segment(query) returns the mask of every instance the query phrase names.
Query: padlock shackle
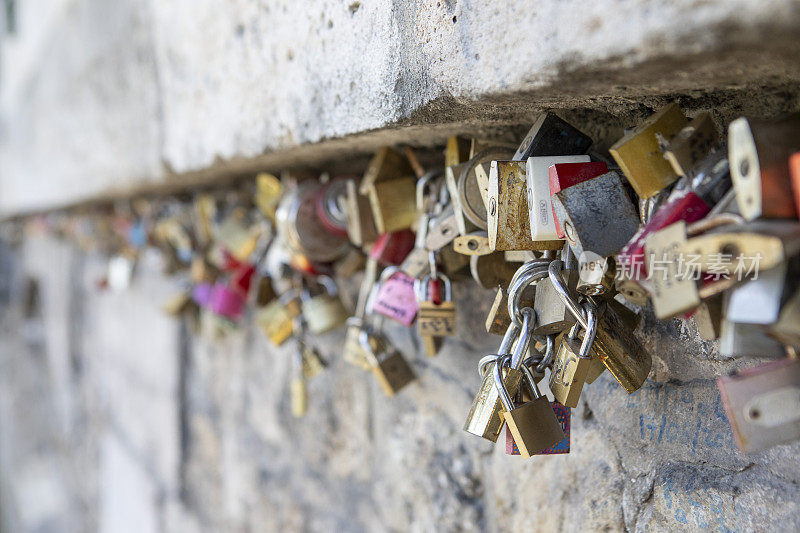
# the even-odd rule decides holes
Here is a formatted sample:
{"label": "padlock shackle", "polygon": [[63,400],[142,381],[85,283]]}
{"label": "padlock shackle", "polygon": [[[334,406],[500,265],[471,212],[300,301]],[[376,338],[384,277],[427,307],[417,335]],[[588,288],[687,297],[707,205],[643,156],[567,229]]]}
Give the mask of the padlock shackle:
{"label": "padlock shackle", "polygon": [[427,273],[421,280],[417,279],[414,283],[414,289],[418,301],[428,301],[429,297],[429,281],[434,280],[439,280],[443,281],[445,292],[443,301],[449,302],[452,301],[452,286],[449,277],[443,274],[439,274],[435,276]]}
{"label": "padlock shackle", "polygon": [[497,391],[505,410],[509,412],[514,409],[513,402],[510,395],[507,390],[503,381],[502,374],[502,368],[509,360],[509,356],[499,356],[496,361],[493,370],[494,385]]}
{"label": "padlock shackle", "polygon": [[598,326],[598,315],[596,307],[586,301],[583,306],[587,316],[587,326],[578,356],[580,358],[587,359],[591,359],[590,351],[596,335]]}
{"label": "padlock shackle", "polygon": [[523,323],[511,354],[511,359],[510,364],[512,368],[517,369],[522,365],[523,358],[528,349],[531,338],[531,333],[536,323],[534,311],[529,306],[521,310],[523,317]]}
{"label": "padlock shackle", "polygon": [[509,288],[508,295],[508,312],[513,324],[522,325],[522,317],[519,305],[523,292],[528,286],[545,278],[549,275],[547,270],[550,260],[546,259],[536,259],[527,262],[520,267],[512,278]]}
{"label": "padlock shackle", "polygon": [[561,272],[564,264],[561,260],[555,260],[550,263],[548,270],[550,280],[557,293],[565,305],[584,329],[588,329],[588,323],[584,311],[579,304],[577,300],[570,292]]}

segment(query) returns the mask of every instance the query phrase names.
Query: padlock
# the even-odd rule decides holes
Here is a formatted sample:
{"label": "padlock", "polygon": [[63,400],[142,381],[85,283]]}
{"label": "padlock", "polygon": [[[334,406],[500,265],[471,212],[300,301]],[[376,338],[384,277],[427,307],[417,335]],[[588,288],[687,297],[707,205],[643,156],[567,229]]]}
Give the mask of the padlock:
{"label": "padlock", "polygon": [[371,364],[373,372],[386,395],[391,397],[416,379],[414,372],[400,352],[391,347],[383,341],[377,353],[370,342],[369,334],[366,330],[362,330],[359,335],[359,341],[363,350]]}
{"label": "padlock", "polygon": [[453,209],[456,226],[460,235],[465,235],[476,228],[474,224],[466,217],[462,203],[462,199],[459,190],[459,179],[468,164],[464,163],[454,167],[448,166],[445,170],[445,182]]}
{"label": "padlock", "polygon": [[576,286],[576,290],[579,294],[602,297],[605,299],[612,298],[616,293],[615,285],[616,275],[616,263],[613,257],[604,258],[594,254],[584,252],[579,259],[579,278]]}
{"label": "padlock", "polygon": [[507,288],[517,269],[513,264],[506,262],[503,253],[499,252],[493,252],[489,254],[478,256],[471,256],[469,260],[470,266],[470,272],[473,279],[481,287],[488,290],[491,290],[499,286]]}
{"label": "padlock", "polygon": [[685,176],[713,150],[719,145],[720,141],[719,133],[713,120],[708,113],[701,113],[684,127],[671,139],[667,140],[662,137],[664,158],[669,162],[674,172],[679,176]]}
{"label": "padlock", "polygon": [[526,164],[527,198],[529,215],[530,231],[533,241],[545,241],[562,239],[557,234],[554,221],[552,204],[551,200],[549,170],[551,166],[561,163],[589,163],[590,159],[588,155],[579,155],[575,156],[540,156],[528,158]]}
{"label": "padlock", "polygon": [[[498,335],[503,335],[511,323],[511,318],[508,312],[508,295],[507,288],[497,287],[495,299],[486,319],[485,324],[486,331],[491,334]],[[531,284],[523,290],[520,300],[520,307],[533,307],[535,299],[536,290],[536,286]]]}
{"label": "padlock", "polygon": [[607,164],[603,162],[589,162],[587,163],[565,163],[555,164],[549,167],[548,172],[548,184],[549,194],[547,200],[551,207],[552,219],[557,239],[565,239],[565,235],[552,207],[552,196],[564,189],[604,174],[608,172]]}
{"label": "padlock", "polygon": [[[538,453],[537,455],[549,455],[568,454],[570,450],[571,416],[571,409],[562,405],[557,402],[551,402],[550,404],[560,424],[565,436],[563,440],[556,444]],[[519,449],[507,424],[506,431],[506,455],[520,455]],[[515,406],[521,406],[522,402],[515,402]]]}
{"label": "padlock", "polygon": [[321,223],[330,234],[344,238],[348,237],[346,206],[348,192],[347,187],[347,181],[357,178],[357,176],[342,176],[332,179],[317,191],[316,207],[317,211],[317,216]]}
{"label": "padlock", "polygon": [[418,215],[414,245],[400,265],[401,270],[413,278],[419,278],[429,266],[429,251],[426,246],[429,225],[433,209],[440,206],[436,201],[436,180],[439,176],[438,171],[431,171],[422,176],[416,183],[416,204]]}
{"label": "padlock", "polygon": [[275,222],[275,213],[279,202],[283,192],[283,188],[280,179],[270,173],[259,173],[256,177],[256,192],[254,202],[262,213],[273,222]]}
{"label": "padlock", "polygon": [[697,279],[680,270],[685,267],[680,257],[682,244],[686,242],[686,225],[682,220],[648,235],[646,240],[645,251],[647,269],[650,274],[652,286],[651,294],[656,316],[660,319],[666,319],[686,312],[698,306],[701,301],[697,286]]}
{"label": "padlock", "polygon": [[787,358],[744,370],[737,374],[718,378],[717,383],[726,413],[739,449],[747,453],[762,451],[776,445],[792,442],[800,439],[800,360]]}
{"label": "padlock", "polygon": [[[494,373],[487,370],[483,375],[480,388],[474,399],[464,425],[464,431],[496,443],[505,422],[501,414],[502,408],[502,401],[494,384]],[[498,356],[503,356],[511,352],[510,367],[505,369],[503,380],[505,388],[511,396],[515,395],[519,387],[522,377],[522,373],[519,369],[529,345],[531,329],[535,322],[533,311],[529,308],[518,310],[522,316],[522,326],[512,322],[505,334],[498,350]],[[492,364],[496,364],[496,358]]]}
{"label": "padlock", "polygon": [[732,322],[765,325],[774,323],[778,320],[784,298],[784,291],[787,285],[788,263],[785,262],[765,271],[759,271],[757,278],[749,280],[726,292],[725,319]]}
{"label": "padlock", "polygon": [[368,255],[377,260],[379,264],[388,265],[400,265],[405,259],[414,247],[415,239],[415,235],[413,231],[406,229],[395,232],[382,234],[377,237]]}
{"label": "padlock", "polygon": [[201,307],[208,307],[211,303],[213,288],[213,284],[209,283],[198,283],[193,286],[192,291],[192,298],[197,305]]}
{"label": "padlock", "polygon": [[[450,279],[441,273],[435,278],[427,274],[419,283],[415,282],[417,288],[419,308],[417,320],[417,329],[420,336],[424,337],[429,336],[438,337],[454,335],[456,326],[455,319],[455,303],[452,298],[452,289]],[[440,298],[430,293],[432,280],[436,286],[440,281],[444,286],[444,293],[443,298],[440,302],[435,301]]]}
{"label": "padlock", "polygon": [[220,225],[215,228],[214,235],[215,241],[223,247],[238,261],[243,262],[247,260],[256,248],[258,241],[258,235],[245,226],[242,220],[235,216],[228,216]]}
{"label": "padlock", "polygon": [[418,305],[414,289],[414,279],[395,267],[387,267],[381,276],[381,280],[373,306],[375,312],[399,322],[407,327],[411,326],[418,312]]}
{"label": "padlock", "polygon": [[[348,363],[364,370],[371,370],[372,366],[361,346],[359,338],[362,330],[364,329],[363,320],[357,317],[350,317],[347,322],[347,327],[343,349],[343,359]],[[373,337],[369,337],[374,345],[373,349],[378,350],[377,342]]]}
{"label": "padlock", "polygon": [[492,161],[490,168],[487,219],[487,225],[490,248],[495,251],[516,250],[547,250],[562,248],[562,240],[533,242],[530,232],[530,223],[528,218],[526,164],[524,161]]}
{"label": "padlock", "polygon": [[[537,317],[537,326],[534,331],[534,335],[547,335],[558,334],[571,328],[575,323],[576,319],[574,315],[565,304],[558,290],[550,280],[538,283],[534,307]],[[567,249],[562,256],[571,259],[562,273],[562,279],[566,280],[567,287],[572,291],[576,287],[579,279],[579,272],[574,266],[574,258]]]}
{"label": "padlock", "polygon": [[683,221],[688,224],[698,221],[710,213],[712,207],[716,206],[731,189],[730,175],[726,153],[722,150],[717,150],[708,155],[696,168],[691,171],[685,180],[686,186],[681,187],[682,182],[678,182],[675,189],[665,201],[622,249],[617,258],[622,270],[626,273],[625,277],[634,281],[645,278],[647,274],[645,255],[645,244],[649,235],[679,221]]}
{"label": "padlock", "polygon": [[678,176],[661,152],[657,135],[669,140],[675,136],[688,124],[688,120],[677,104],[671,103],[657,112],[624,136],[608,150],[640,198],[649,198],[676,181]]}
{"label": "padlock", "polygon": [[213,222],[216,217],[217,212],[217,208],[215,200],[213,196],[209,194],[198,194],[195,198],[193,204],[193,208],[195,236],[200,249],[204,249],[208,247],[214,238],[214,231]]}
{"label": "padlock", "polygon": [[788,218],[797,219],[798,211],[793,198],[789,164],[789,157],[800,148],[800,113],[795,113],[779,120],[767,121],[754,120],[741,117],[731,122],[728,129],[728,149],[732,175],[739,211],[746,220],[753,220],[757,218]]}
{"label": "padlock", "polygon": [[300,345],[300,351],[302,358],[302,373],[305,379],[309,380],[323,372],[327,367],[327,362],[323,359],[318,350],[315,349],[303,341]]}
{"label": "padlock", "polygon": [[448,138],[445,150],[445,167],[451,167],[456,166],[467,161],[470,157],[471,139],[464,137],[455,135]]}
{"label": "padlock", "polygon": [[588,153],[593,141],[587,136],[568,123],[552,113],[547,112],[539,114],[514,155],[513,160],[524,161],[533,156],[568,155],[578,155]]}
{"label": "padlock", "polygon": [[454,280],[464,279],[471,260],[475,256],[466,256],[455,251],[452,242],[437,252],[437,255],[441,266],[440,270]]}
{"label": "padlock", "polygon": [[293,334],[293,321],[300,313],[300,306],[295,295],[294,291],[286,293],[257,311],[255,315],[255,319],[257,324],[264,332],[267,337],[274,345],[278,346],[284,343]]}
{"label": "padlock", "polygon": [[476,256],[486,255],[492,253],[492,251],[489,245],[488,236],[485,231],[479,230],[468,234],[457,236],[453,242],[453,247],[456,252],[463,255]]}
{"label": "padlock", "polygon": [[235,321],[241,318],[246,300],[243,294],[233,288],[217,283],[212,288],[209,305],[209,309],[214,313],[230,320]]}
{"label": "padlock", "polygon": [[679,251],[687,256],[692,256],[694,264],[703,272],[711,271],[717,274],[731,274],[763,271],[773,268],[800,253],[800,224],[794,221],[782,220],[759,220],[743,224],[730,225],[713,229],[701,235],[689,237]]}
{"label": "padlock", "polygon": [[558,348],[553,363],[549,384],[551,391],[558,402],[568,407],[577,407],[582,389],[587,379],[592,362],[591,350],[597,331],[597,316],[596,309],[588,303],[584,305],[588,327],[584,334],[583,340],[579,342],[576,337],[580,323],[576,323],[567,334],[561,333],[556,341]]}
{"label": "padlock", "polygon": [[559,191],[552,198],[552,203],[559,221],[564,231],[566,239],[576,257],[586,250],[604,257],[616,254],[633,236],[639,228],[639,218],[635,207],[625,191],[620,176],[615,172],[610,172]]}
{"label": "padlock", "polygon": [[[632,393],[641,387],[649,375],[652,365],[652,357],[635,337],[631,329],[621,318],[612,305],[605,303],[605,308],[600,314],[597,331],[592,349],[592,357],[598,357],[627,392]],[[577,302],[572,295],[562,275],[563,261],[555,260],[549,264],[548,270],[549,278],[566,305],[584,329],[588,328],[588,324]]]}
{"label": "padlock", "polygon": [[306,180],[287,190],[280,202],[276,212],[276,216],[278,232],[281,238],[293,255],[303,256],[312,262],[328,262],[333,261],[346,253],[349,248],[349,244],[346,238],[330,233],[320,220],[317,211],[317,199],[322,186],[316,180]]}
{"label": "padlock", "polygon": [[369,164],[366,170],[359,188],[361,194],[368,196],[373,215],[378,233],[387,233],[409,228],[414,223],[417,214],[415,203],[415,179],[413,170],[407,158],[400,153],[388,147],[384,147],[378,151]]}
{"label": "padlock", "polygon": [[472,156],[463,169],[458,182],[458,188],[464,214],[472,223],[482,230],[487,230],[487,220],[488,198],[489,178],[491,162],[497,160],[506,161],[512,158],[514,149],[496,145],[489,145],[476,151],[473,145]]}
{"label": "padlock", "polygon": [[441,249],[451,243],[459,234],[459,230],[453,205],[448,205],[442,212],[431,219],[425,242],[425,247],[430,251],[436,251]]}
{"label": "padlock", "polygon": [[514,406],[509,392],[506,388],[502,374],[502,365],[508,360],[507,355],[496,362],[493,369],[494,384],[497,389],[504,408],[503,417],[520,453],[521,457],[526,458],[542,452],[546,449],[559,443],[564,440],[565,434],[548,399],[540,393],[529,368],[523,364],[520,368],[533,399],[518,407]]}
{"label": "padlock", "polygon": [[348,315],[346,310],[340,298],[338,289],[333,279],[327,276],[319,276],[317,279],[324,288],[324,292],[311,297],[306,291],[302,303],[302,314],[306,321],[310,332],[314,334],[322,334],[333,330],[344,324]]}
{"label": "padlock", "polygon": [[346,183],[345,215],[347,223],[347,232],[350,242],[357,246],[362,247],[370,244],[374,242],[378,235],[368,197],[360,194],[357,187],[356,180],[350,178]]}

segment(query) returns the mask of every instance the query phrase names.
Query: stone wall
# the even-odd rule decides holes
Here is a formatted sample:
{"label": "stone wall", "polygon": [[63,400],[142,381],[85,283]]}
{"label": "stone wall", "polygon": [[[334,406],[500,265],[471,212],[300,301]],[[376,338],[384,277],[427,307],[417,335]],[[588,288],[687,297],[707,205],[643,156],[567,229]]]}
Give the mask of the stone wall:
{"label": "stone wall", "polygon": [[[483,333],[480,326],[491,297],[472,283],[456,283],[460,337],[448,340],[438,358],[425,358],[414,333],[391,327],[390,337],[412,361],[420,380],[393,399],[385,398],[372,376],[343,362],[339,350],[344,335],[338,331],[313,340],[330,361],[329,371],[310,382],[311,408],[306,419],[291,418],[288,397],[291,342],[275,350],[253,326],[213,343],[190,335],[187,327],[161,314],[159,306],[175,289],[175,282],[162,276],[158,257],[145,255],[130,289],[119,293],[97,290],[95,281],[104,273],[104,259],[51,238],[31,236],[11,256],[4,247],[3,280],[13,280],[10,301],[2,308],[0,346],[0,500],[4,531],[198,531],[202,530],[417,531],[466,530],[528,531],[645,530],[796,530],[800,525],[800,443],[749,456],[737,452],[713,378],[752,362],[723,360],[713,344],[699,341],[693,324],[675,320],[659,326],[647,310],[637,334],[654,356],[653,372],[643,389],[628,396],[607,373],[587,388],[572,418],[572,453],[524,461],[460,430],[479,381],[475,366],[481,355],[494,350],[500,338]],[[29,279],[39,280],[38,304],[29,304]]]}

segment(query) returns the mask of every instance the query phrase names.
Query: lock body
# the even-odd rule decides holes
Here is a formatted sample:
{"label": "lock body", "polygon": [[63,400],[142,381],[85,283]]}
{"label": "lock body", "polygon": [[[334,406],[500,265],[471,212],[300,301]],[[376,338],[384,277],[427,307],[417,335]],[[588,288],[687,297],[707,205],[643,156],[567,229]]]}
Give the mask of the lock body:
{"label": "lock body", "polygon": [[398,270],[380,284],[374,304],[373,311],[399,322],[407,327],[412,325],[416,317],[419,308],[414,290],[414,280],[403,272]]}
{"label": "lock body", "polygon": [[783,359],[742,371],[739,374],[717,378],[717,383],[734,436],[741,451],[749,453],[761,451],[776,445],[790,442],[800,439],[800,361],[793,359]]}
{"label": "lock body", "polygon": [[720,143],[720,137],[716,126],[709,113],[702,113],[693,119],[672,138],[668,142],[664,150],[664,157],[670,164],[674,172],[679,176],[686,176],[712,150]]}
{"label": "lock body", "polygon": [[[570,452],[571,411],[570,407],[566,407],[557,402],[551,402],[550,405],[555,414],[564,434],[564,438],[559,442],[537,453],[537,455],[549,455],[566,454]],[[507,425],[506,434],[506,455],[520,455],[520,451],[517,445],[513,435],[509,430]]]}
{"label": "lock body", "polygon": [[582,154],[575,156],[538,156],[528,158],[526,164],[527,196],[531,237],[535,241],[544,241],[560,239],[556,230],[551,199],[549,170],[552,165],[563,163],[589,163],[590,157]]}
{"label": "lock body", "polygon": [[639,218],[635,207],[625,191],[620,178],[616,172],[610,172],[560,191],[553,196],[553,205],[558,219],[563,229],[568,243],[576,256],[586,251],[605,257],[615,254],[630,240],[639,228]]}
{"label": "lock body", "polygon": [[376,354],[377,364],[372,365],[372,370],[387,397],[391,397],[416,379],[415,374],[403,355],[395,350],[391,349]]}
{"label": "lock body", "polygon": [[[572,327],[576,323],[576,318],[564,303],[555,287],[549,280],[544,280],[537,285],[535,298],[533,307],[537,317],[537,324],[533,332],[536,335],[549,335],[558,334]],[[578,271],[571,269],[566,269],[561,272],[569,290],[576,288],[579,277]]]}
{"label": "lock body", "polygon": [[[496,388],[492,367],[484,375],[478,392],[474,399],[465,423],[464,430],[472,434],[488,440],[495,443],[505,422],[501,414],[502,404],[499,394]],[[504,368],[503,382],[509,393],[513,396],[519,388],[522,377],[522,373],[518,370],[510,368]]]}
{"label": "lock body", "polygon": [[503,412],[503,417],[513,438],[521,457],[527,458],[540,453],[562,442],[566,438],[562,427],[557,418],[549,401],[545,395],[535,399],[511,410]]}
{"label": "lock body", "polygon": [[402,154],[388,147],[384,147],[378,151],[369,164],[366,170],[358,191],[369,198],[376,229],[379,234],[410,228],[417,216],[415,197],[416,190],[414,172],[407,158]]}
{"label": "lock body", "polygon": [[678,175],[664,158],[660,149],[657,134],[666,139],[671,139],[687,125],[688,120],[677,104],[671,103],[647,119],[617,142],[608,150],[639,197],[648,198],[654,195],[677,180]]}
{"label": "lock body", "polygon": [[451,301],[442,301],[439,305],[429,300],[424,300],[419,302],[419,310],[417,320],[417,329],[420,336],[434,336],[438,337],[445,336],[450,336],[455,334],[455,303]]}
{"label": "lock body", "polygon": [[561,163],[550,166],[548,170],[549,201],[551,206],[553,222],[557,239],[565,239],[565,235],[552,207],[552,201],[551,197],[562,190],[582,182],[599,176],[608,172],[607,164],[603,162],[591,162],[587,163]]}
{"label": "lock body", "polygon": [[513,160],[524,161],[533,156],[568,155],[587,154],[592,144],[592,139],[556,115],[548,112],[539,114],[514,155]]}
{"label": "lock body", "polygon": [[567,407],[577,407],[582,389],[587,380],[592,361],[588,359],[578,357],[581,342],[576,339],[569,339],[566,333],[561,333],[557,339],[558,349],[555,356],[549,383],[550,389],[557,401]]}
{"label": "lock body", "polygon": [[302,309],[303,316],[306,320],[309,331],[314,334],[322,334],[337,328],[344,324],[348,316],[347,310],[344,307],[339,297],[331,294],[322,294],[313,297],[303,302]]}
{"label": "lock body", "polygon": [[617,313],[609,306],[600,316],[597,332],[592,347],[592,357],[598,357],[628,393],[632,393],[641,387],[649,375],[652,365],[652,357],[635,337],[630,328],[624,324]]}

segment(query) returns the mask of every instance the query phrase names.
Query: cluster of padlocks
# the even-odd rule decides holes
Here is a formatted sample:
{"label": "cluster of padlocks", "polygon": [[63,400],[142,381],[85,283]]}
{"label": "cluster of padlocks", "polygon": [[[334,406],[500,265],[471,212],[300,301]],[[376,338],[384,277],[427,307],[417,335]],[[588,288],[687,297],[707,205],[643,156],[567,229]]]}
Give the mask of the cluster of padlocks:
{"label": "cluster of padlocks", "polygon": [[[694,319],[704,339],[718,339],[721,356],[775,359],[732,376],[719,377],[718,384],[737,442],[743,451],[754,451],[800,438],[800,294],[797,277],[800,248],[800,115],[766,122],[739,118],[730,124],[726,140],[707,113],[689,120],[676,104],[669,104],[610,147],[610,157],[592,150],[592,139],[551,112],[541,114],[519,146],[454,136],[447,141],[444,167],[424,169],[411,149],[381,148],[362,175],[318,176],[261,174],[243,188],[221,192],[199,192],[189,197],[119,203],[108,213],[43,221],[81,240],[99,242],[113,255],[105,284],[124,287],[139,251],[152,244],[162,252],[168,272],[183,272],[184,290],[164,306],[171,314],[191,316],[201,330],[223,335],[250,314],[275,346],[294,338],[296,344],[291,389],[293,414],[301,417],[307,410],[306,382],[327,366],[307,336],[345,327],[343,360],[373,373],[389,397],[416,379],[412,366],[381,331],[384,319],[417,329],[426,355],[435,356],[445,338],[456,334],[452,280],[472,279],[497,294],[485,323],[486,332],[503,336],[497,351],[481,359],[477,367],[482,380],[463,429],[495,443],[506,425],[506,452],[525,456],[569,452],[570,409],[577,406],[583,389],[606,371],[630,394],[641,388],[651,371],[651,357],[634,335],[640,319],[635,309],[651,299],[656,317]],[[363,277],[355,303],[337,286],[363,269]],[[546,383],[554,401],[538,388]]]}

